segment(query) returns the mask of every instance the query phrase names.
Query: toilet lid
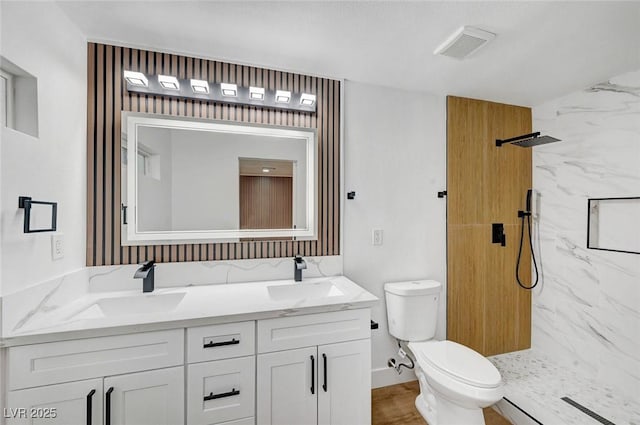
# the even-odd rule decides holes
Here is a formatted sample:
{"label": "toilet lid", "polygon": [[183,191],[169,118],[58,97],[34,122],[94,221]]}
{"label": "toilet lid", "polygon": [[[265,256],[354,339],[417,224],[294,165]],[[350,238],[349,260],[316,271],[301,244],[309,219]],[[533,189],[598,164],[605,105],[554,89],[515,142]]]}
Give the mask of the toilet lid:
{"label": "toilet lid", "polygon": [[418,359],[419,363],[425,363],[456,380],[466,383],[473,386],[485,388],[495,388],[501,385],[501,376],[499,372],[490,361],[475,351],[467,347],[452,341],[427,341],[425,342],[410,343],[409,347],[414,353]]}

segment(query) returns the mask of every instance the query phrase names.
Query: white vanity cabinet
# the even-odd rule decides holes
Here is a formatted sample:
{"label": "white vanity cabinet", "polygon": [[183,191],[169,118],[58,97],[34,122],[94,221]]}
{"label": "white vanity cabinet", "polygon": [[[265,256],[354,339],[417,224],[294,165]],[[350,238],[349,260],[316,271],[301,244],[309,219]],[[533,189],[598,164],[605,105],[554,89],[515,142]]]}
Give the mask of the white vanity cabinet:
{"label": "white vanity cabinet", "polygon": [[317,346],[293,350],[289,350],[259,355],[257,365],[257,400],[258,424],[263,425],[291,424],[308,425],[317,424],[317,396],[318,392],[317,375]]}
{"label": "white vanity cabinet", "polygon": [[187,328],[187,358],[189,363],[187,367],[187,425],[211,425],[215,424],[234,425],[255,425],[255,321],[243,322]]}
{"label": "white vanity cabinet", "polygon": [[17,346],[7,348],[6,380],[2,383],[7,396],[6,419],[8,425],[39,423],[46,424],[133,425],[361,425],[370,424],[370,309],[357,309],[304,315],[111,336]]}
{"label": "white vanity cabinet", "polygon": [[4,411],[4,417],[10,416],[7,423],[11,425],[34,424],[59,425],[80,424],[101,424],[103,416],[103,379],[92,379],[82,381],[45,386],[9,392],[7,401],[10,411]]}
{"label": "white vanity cabinet", "polygon": [[323,425],[371,424],[371,350],[370,339],[335,344],[325,345],[318,347],[318,355],[319,361],[318,374],[320,382],[320,389],[318,393],[318,424]]}
{"label": "white vanity cabinet", "polygon": [[9,425],[27,423],[45,423],[107,425],[176,425],[184,422],[184,329],[172,330],[55,342],[12,347],[8,349],[8,408],[7,421]]}
{"label": "white vanity cabinet", "polygon": [[350,310],[338,312],[258,321],[257,397],[257,425],[279,425],[288,424],[311,425],[363,425],[370,424],[371,355],[370,350],[370,316],[368,310]]}
{"label": "white vanity cabinet", "polygon": [[104,378],[105,404],[105,425],[171,425],[182,424],[184,420],[184,367],[178,367],[161,369],[109,377]]}
{"label": "white vanity cabinet", "polygon": [[[183,367],[169,368],[83,381],[44,386],[9,392],[8,403],[14,410],[7,415],[16,417],[8,419],[8,425],[37,423],[68,425],[72,424],[109,425],[174,425],[183,423],[183,390],[184,386]],[[26,411],[15,411],[23,407]]]}

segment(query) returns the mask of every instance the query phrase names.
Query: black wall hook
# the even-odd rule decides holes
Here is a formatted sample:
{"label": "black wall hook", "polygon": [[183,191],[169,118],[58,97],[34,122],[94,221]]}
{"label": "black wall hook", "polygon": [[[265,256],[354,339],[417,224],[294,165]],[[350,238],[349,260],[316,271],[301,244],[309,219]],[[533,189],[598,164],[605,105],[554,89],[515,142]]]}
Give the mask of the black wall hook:
{"label": "black wall hook", "polygon": [[351,191],[347,193],[347,199],[351,200],[355,199],[356,193],[355,191]]}

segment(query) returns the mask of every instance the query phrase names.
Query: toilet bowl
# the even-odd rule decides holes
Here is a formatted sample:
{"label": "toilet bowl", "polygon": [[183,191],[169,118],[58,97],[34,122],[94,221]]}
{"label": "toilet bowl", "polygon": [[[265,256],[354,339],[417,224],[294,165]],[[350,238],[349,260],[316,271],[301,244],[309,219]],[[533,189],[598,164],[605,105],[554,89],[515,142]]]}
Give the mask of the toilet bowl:
{"label": "toilet bowl", "polygon": [[409,342],[409,347],[417,360],[416,374],[420,382],[421,394],[417,397],[416,406],[425,419],[431,424],[437,425],[452,424],[484,424],[482,409],[493,404],[503,397],[503,389],[501,377],[497,369],[485,358],[478,353],[460,344],[450,341]]}
{"label": "toilet bowl", "polygon": [[415,359],[415,371],[419,381],[421,393],[416,399],[416,408],[430,425],[485,425],[482,409],[493,404],[502,398],[503,394],[502,380],[499,372],[491,362],[470,348],[452,341],[440,341],[432,340],[435,334],[438,301],[441,288],[441,283],[427,280],[384,284],[390,333],[400,341],[408,342],[407,347]]}

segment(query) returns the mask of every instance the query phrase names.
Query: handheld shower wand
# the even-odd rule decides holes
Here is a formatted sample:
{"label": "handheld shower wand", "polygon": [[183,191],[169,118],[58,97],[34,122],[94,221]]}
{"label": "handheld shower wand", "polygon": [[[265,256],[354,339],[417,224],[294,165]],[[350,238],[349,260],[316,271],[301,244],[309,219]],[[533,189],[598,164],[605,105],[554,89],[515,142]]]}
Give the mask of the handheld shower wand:
{"label": "handheld shower wand", "polygon": [[[526,196],[525,210],[518,211],[518,217],[521,218],[521,225],[520,242],[517,259],[516,270],[516,280],[519,286],[528,290],[535,288],[539,281],[539,274],[534,251],[532,239],[531,222],[532,211],[531,210],[531,204],[532,190],[528,188]],[[523,245],[525,221],[527,223],[529,242],[536,277],[535,278],[535,282],[529,287],[520,280],[519,272]]]}

